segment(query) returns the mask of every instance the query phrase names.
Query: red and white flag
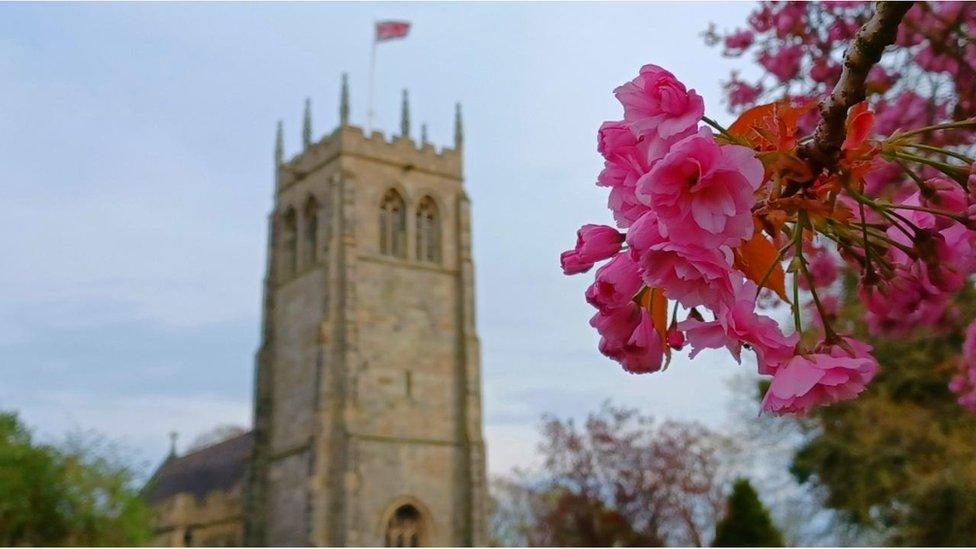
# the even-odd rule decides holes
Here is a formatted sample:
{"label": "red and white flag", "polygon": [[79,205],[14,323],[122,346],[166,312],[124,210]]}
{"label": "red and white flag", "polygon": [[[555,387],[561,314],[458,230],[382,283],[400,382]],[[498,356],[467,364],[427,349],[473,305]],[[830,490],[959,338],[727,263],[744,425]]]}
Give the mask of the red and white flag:
{"label": "red and white flag", "polygon": [[406,37],[411,26],[411,22],[390,20],[391,21],[380,21],[375,23],[375,42],[381,42]]}

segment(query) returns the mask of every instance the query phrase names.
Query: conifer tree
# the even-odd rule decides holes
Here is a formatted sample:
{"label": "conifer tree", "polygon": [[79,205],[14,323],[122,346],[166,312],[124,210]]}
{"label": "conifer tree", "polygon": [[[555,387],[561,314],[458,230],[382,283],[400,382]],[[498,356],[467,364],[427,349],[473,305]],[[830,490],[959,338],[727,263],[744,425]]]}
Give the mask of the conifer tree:
{"label": "conifer tree", "polygon": [[736,547],[757,546],[762,547],[783,546],[782,536],[772,523],[769,513],[760,500],[748,479],[739,479],[734,484],[733,491],[728,500],[728,505],[725,517],[719,522],[716,528],[716,535],[712,545],[718,547]]}

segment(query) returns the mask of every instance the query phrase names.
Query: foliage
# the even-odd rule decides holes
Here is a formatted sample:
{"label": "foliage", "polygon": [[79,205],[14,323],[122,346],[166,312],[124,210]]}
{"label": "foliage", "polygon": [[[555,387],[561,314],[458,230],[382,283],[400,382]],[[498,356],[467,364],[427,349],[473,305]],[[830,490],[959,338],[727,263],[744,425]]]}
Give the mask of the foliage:
{"label": "foliage", "polygon": [[133,486],[134,474],[111,452],[88,438],[76,436],[60,447],[37,443],[14,413],[0,413],[0,546],[102,546],[141,545],[147,543],[151,532],[149,512]]}
{"label": "foliage", "polygon": [[[973,343],[964,344],[965,323],[976,316],[972,286],[966,279],[954,296],[940,291],[918,292],[919,286],[902,277],[894,290],[878,295],[857,285],[862,269],[843,263],[816,284],[834,327],[872,345],[881,369],[869,390],[859,399],[816,412],[811,419],[815,427],[792,464],[795,475],[825,494],[825,502],[842,513],[854,525],[883,532],[891,543],[914,545],[974,544],[973,503],[976,499],[976,480],[973,469],[976,434],[974,418],[956,403],[976,409],[976,355]],[[976,112],[976,68],[971,36],[976,28],[976,5],[969,3],[916,2],[899,27],[897,38],[866,77],[865,95],[873,115],[872,132],[883,135],[973,117]],[[870,3],[831,3],[761,2],[749,17],[745,27],[721,35],[712,28],[706,37],[731,57],[753,57],[760,69],[760,77],[748,81],[734,73],[727,87],[729,108],[739,112],[769,101],[785,100],[793,103],[822,97],[837,85],[842,71],[841,57],[858,30],[876,11]],[[923,133],[910,156],[923,163],[920,176],[909,173],[899,155],[885,155],[864,177],[866,191],[896,202],[919,188],[932,191],[937,164],[972,156],[972,127],[961,124]],[[809,132],[819,120],[814,110],[800,120],[799,127]],[[942,208],[961,213],[969,207],[969,198],[961,202],[943,202]],[[952,179],[946,187],[972,190],[973,180]],[[829,247],[817,254],[829,268]],[[960,361],[960,345],[966,352]]]}
{"label": "foliage", "polygon": [[734,483],[732,492],[728,500],[726,514],[716,527],[716,534],[712,545],[718,547],[775,547],[784,545],[782,536],[773,524],[768,512],[759,499],[758,494],[747,479],[739,479]]}
{"label": "foliage", "polygon": [[[872,337],[863,319],[863,304],[851,296],[838,317],[853,331],[871,341],[883,369],[871,389],[861,399],[818,412],[818,433],[801,448],[794,461],[793,472],[800,479],[826,487],[826,504],[841,511],[853,523],[883,530],[890,543],[905,545],[970,545],[976,542],[976,423],[976,417],[958,405],[946,385],[956,363],[962,328],[935,333],[929,332],[906,338]],[[976,296],[971,289],[959,297],[957,305],[969,319],[976,311]]]}
{"label": "foliage", "polygon": [[617,408],[607,403],[599,411],[590,414],[581,429],[572,421],[547,417],[543,423],[542,470],[521,473],[517,478],[496,481],[494,486],[496,507],[494,526],[496,542],[514,545],[549,546],[615,546],[706,545],[724,505],[725,475],[721,455],[728,441],[697,424],[670,422],[659,423],[630,409]]}

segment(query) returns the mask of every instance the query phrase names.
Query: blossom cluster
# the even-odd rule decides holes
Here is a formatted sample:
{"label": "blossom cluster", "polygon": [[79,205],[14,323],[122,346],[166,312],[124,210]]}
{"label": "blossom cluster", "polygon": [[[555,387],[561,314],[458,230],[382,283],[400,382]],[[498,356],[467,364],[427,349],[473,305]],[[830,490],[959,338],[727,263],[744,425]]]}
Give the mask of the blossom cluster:
{"label": "blossom cluster", "polygon": [[[976,30],[976,2],[917,2],[911,8],[900,23],[896,39],[868,74],[865,90],[872,113],[871,134],[893,137],[916,128],[940,127],[924,134],[924,142],[882,150],[859,169],[861,203],[849,193],[839,193],[855,220],[880,230],[875,240],[888,240],[875,247],[831,246],[810,256],[811,261],[838,255],[859,278],[857,297],[865,305],[868,327],[875,336],[899,337],[944,331],[964,321],[953,297],[973,274],[973,178],[947,164],[956,159],[971,165],[976,124],[941,124],[947,120],[972,120],[976,115],[976,45],[971,38]],[[840,77],[845,49],[874,11],[869,2],[761,2],[742,27],[721,34],[713,27],[705,36],[728,57],[751,58],[763,71],[758,78],[745,79],[735,72],[725,86],[728,107],[737,113],[764,101],[785,100],[797,106],[829,93]],[[812,314],[813,325],[819,326],[821,316],[831,319],[838,301],[831,280],[814,284],[820,291],[820,308],[810,301],[803,307]],[[961,371],[949,387],[976,409],[976,389],[966,389],[976,383],[974,359],[962,356]],[[820,119],[816,108],[799,116],[798,129],[809,134]]]}
{"label": "blossom cluster", "polygon": [[[969,38],[976,29],[976,4],[968,2],[918,2],[909,10],[900,26],[894,50],[868,74],[868,92],[876,96],[874,104],[879,116],[879,129],[884,133],[897,128],[919,127],[950,114],[956,119],[976,115],[976,46]],[[729,107],[734,109],[751,106],[762,96],[779,98],[785,95],[819,95],[831,89],[840,76],[844,49],[873,11],[870,2],[768,2],[763,2],[750,14],[746,26],[721,35],[713,29],[707,35],[712,43],[721,46],[725,55],[731,57],[752,55],[765,74],[750,83],[734,75],[727,85]],[[931,93],[920,91],[922,81],[938,82]],[[946,134],[935,139],[959,137]]]}
{"label": "blossom cluster", "polygon": [[[608,205],[617,226],[585,225],[577,233],[577,245],[560,256],[565,274],[584,273],[603,260],[584,297],[597,310],[589,323],[600,333],[599,350],[633,374],[663,370],[673,351],[689,344],[692,357],[705,348],[726,348],[738,362],[743,348],[754,350],[759,373],[774,376],[762,403],[763,410],[779,413],[805,413],[815,406],[856,397],[879,369],[868,345],[829,331],[823,339],[808,347],[801,344],[799,331],[785,335],[775,320],[756,311],[760,288],[772,288],[784,276],[774,242],[787,231],[768,237],[761,231],[763,205],[770,192],[776,157],[760,159],[764,145],[723,131],[718,136],[705,124],[703,99],[661,66],[645,65],[634,79],[614,91],[623,108],[623,120],[604,122],[598,133],[598,150],[606,162],[596,184],[609,188]],[[809,264],[798,254],[811,281],[832,278],[830,266],[823,262]],[[794,222],[790,239],[801,246],[810,246],[810,228]],[[686,312],[683,321],[676,320],[679,307]]]}

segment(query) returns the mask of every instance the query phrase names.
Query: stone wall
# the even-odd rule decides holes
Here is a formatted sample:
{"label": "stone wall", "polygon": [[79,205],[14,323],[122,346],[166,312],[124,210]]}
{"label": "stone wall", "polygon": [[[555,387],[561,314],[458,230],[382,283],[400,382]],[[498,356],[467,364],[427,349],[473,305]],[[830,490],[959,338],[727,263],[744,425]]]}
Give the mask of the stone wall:
{"label": "stone wall", "polygon": [[153,546],[184,547],[205,547],[238,546],[243,543],[243,527],[241,513],[242,486],[240,484],[227,491],[212,491],[203,498],[197,498],[187,493],[179,493],[168,499],[153,506],[153,523],[156,534],[153,540]]}

